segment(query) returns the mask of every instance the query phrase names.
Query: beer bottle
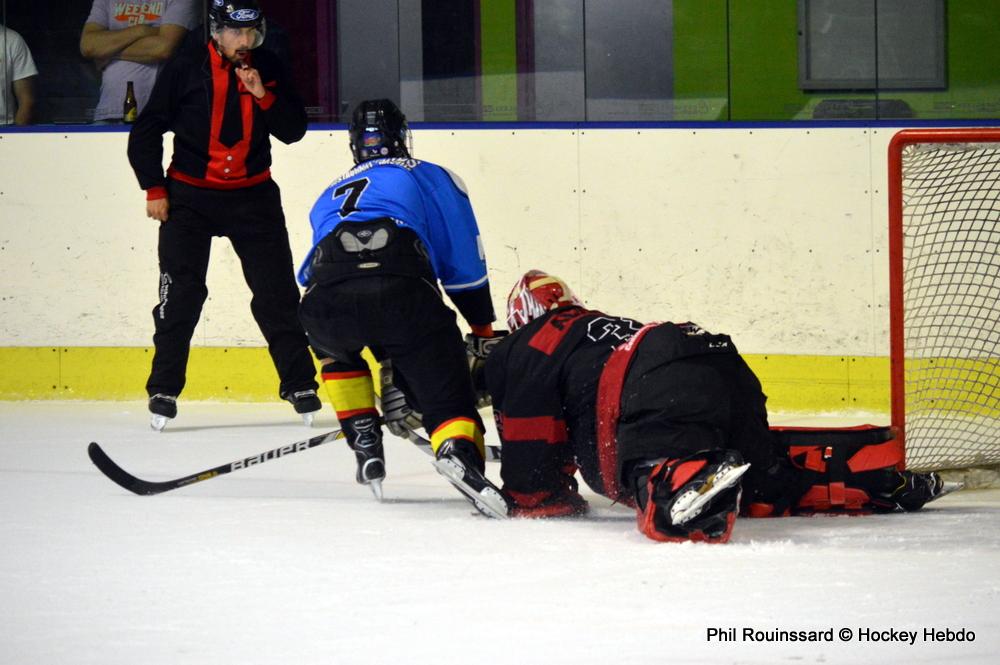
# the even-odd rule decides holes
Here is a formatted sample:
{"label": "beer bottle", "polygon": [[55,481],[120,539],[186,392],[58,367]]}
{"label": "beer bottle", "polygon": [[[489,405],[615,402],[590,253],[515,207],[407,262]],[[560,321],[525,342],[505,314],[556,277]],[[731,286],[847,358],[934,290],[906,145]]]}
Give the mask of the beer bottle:
{"label": "beer bottle", "polygon": [[137,106],[137,102],[134,91],[134,85],[133,81],[128,81],[126,94],[123,106],[123,122],[127,123],[131,123],[135,122],[138,113]]}

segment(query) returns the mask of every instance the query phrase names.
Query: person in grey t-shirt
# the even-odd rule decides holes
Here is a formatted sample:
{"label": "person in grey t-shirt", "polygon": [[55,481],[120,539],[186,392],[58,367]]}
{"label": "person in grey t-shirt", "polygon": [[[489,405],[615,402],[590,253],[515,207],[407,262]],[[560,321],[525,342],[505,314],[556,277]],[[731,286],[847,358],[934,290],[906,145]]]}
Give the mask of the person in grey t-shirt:
{"label": "person in grey t-shirt", "polygon": [[128,80],[133,81],[139,112],[144,107],[154,84],[160,65],[174,54],[189,30],[199,22],[196,16],[195,0],[163,0],[148,2],[133,2],[118,0],[94,0],[90,14],[82,30],[80,45],[81,54],[95,63],[102,75],[100,98],[94,114],[94,121],[121,121]]}

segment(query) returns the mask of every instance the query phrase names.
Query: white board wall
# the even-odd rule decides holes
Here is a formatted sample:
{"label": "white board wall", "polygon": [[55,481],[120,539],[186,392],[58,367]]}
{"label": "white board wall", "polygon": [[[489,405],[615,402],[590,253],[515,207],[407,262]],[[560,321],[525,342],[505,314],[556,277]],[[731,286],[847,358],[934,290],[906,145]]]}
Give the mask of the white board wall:
{"label": "white board wall", "polygon": [[[888,342],[886,200],[886,147],[895,129],[837,128],[717,129],[538,129],[416,130],[414,155],[449,166],[467,182],[483,233],[496,307],[501,320],[507,290],[524,271],[535,266],[563,276],[590,306],[644,320],[695,320],[710,329],[731,333],[743,352],[830,355],[886,355]],[[144,217],[144,200],[125,158],[126,133],[0,133],[0,346],[149,346],[152,332],[150,313],[157,299],[156,223]],[[345,131],[313,130],[299,144],[275,146],[273,172],[282,192],[294,257],[299,261],[309,247],[308,209],[327,184],[351,165]],[[249,311],[249,293],[227,240],[214,242],[208,298],[194,344],[213,346],[258,346],[264,344]]]}

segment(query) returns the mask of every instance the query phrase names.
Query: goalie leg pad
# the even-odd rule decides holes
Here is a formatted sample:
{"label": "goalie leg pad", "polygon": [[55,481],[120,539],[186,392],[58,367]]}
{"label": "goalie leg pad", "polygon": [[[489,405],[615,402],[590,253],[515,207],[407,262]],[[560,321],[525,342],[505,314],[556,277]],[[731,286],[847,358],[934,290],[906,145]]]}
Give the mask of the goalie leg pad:
{"label": "goalie leg pad", "polygon": [[[793,467],[798,471],[804,491],[792,512],[803,514],[818,512],[862,513],[918,510],[926,503],[957,488],[945,484],[937,474],[921,474],[902,470],[903,452],[891,428],[866,425],[852,428],[819,429],[803,428],[772,428],[778,444],[786,448]],[[754,515],[755,505],[749,511]]]}

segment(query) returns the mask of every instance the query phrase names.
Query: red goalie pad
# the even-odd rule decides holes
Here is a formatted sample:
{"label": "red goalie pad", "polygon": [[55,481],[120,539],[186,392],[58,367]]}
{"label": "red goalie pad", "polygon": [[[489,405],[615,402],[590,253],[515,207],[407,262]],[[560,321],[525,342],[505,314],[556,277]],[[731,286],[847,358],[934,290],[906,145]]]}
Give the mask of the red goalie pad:
{"label": "red goalie pad", "polygon": [[[771,429],[778,448],[786,451],[793,468],[799,472],[797,492],[801,493],[790,511],[797,514],[820,512],[862,513],[889,509],[884,498],[899,485],[900,473],[904,460],[903,449],[891,428],[867,425],[839,428],[776,427]],[[745,511],[751,516],[769,516],[775,514],[767,504],[753,503]]]}

